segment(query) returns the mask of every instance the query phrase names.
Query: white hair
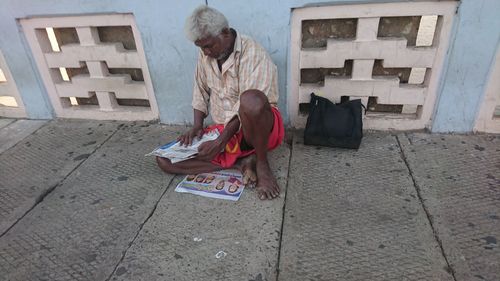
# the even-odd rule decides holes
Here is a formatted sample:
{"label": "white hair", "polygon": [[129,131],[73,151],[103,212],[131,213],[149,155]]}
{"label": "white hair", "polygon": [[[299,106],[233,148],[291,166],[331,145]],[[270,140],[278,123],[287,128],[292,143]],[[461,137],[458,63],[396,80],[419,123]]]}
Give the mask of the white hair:
{"label": "white hair", "polygon": [[229,28],[228,22],[226,18],[222,13],[217,10],[212,8],[205,5],[201,5],[193,11],[193,12],[186,20],[184,28],[185,33],[188,39],[194,42],[200,39],[204,39],[210,36],[216,36],[220,34],[225,28]]}

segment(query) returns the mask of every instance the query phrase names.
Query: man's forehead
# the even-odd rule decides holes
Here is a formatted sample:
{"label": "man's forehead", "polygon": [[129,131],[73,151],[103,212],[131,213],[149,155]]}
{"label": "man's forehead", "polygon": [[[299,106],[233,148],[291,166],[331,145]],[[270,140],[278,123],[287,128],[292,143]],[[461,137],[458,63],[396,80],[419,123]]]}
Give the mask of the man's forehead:
{"label": "man's forehead", "polygon": [[196,40],[194,43],[198,46],[202,46],[212,44],[215,39],[215,37],[214,36],[210,36],[208,37]]}

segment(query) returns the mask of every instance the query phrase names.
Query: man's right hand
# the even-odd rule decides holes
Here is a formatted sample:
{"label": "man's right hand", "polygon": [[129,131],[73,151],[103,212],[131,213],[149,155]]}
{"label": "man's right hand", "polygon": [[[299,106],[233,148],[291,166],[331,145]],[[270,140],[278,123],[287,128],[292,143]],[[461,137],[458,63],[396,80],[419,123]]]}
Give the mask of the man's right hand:
{"label": "man's right hand", "polygon": [[182,135],[178,137],[178,139],[176,140],[180,141],[181,145],[190,146],[192,143],[195,137],[201,138],[203,134],[203,128],[201,127],[193,127]]}

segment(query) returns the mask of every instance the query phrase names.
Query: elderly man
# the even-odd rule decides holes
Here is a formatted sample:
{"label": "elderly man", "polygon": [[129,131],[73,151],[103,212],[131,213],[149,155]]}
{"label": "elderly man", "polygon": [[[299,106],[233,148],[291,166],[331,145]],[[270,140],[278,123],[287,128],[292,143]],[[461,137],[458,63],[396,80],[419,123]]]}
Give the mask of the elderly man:
{"label": "elderly man", "polygon": [[[187,20],[185,26],[186,35],[200,50],[196,71],[192,105],[194,110],[194,126],[178,138],[181,143],[190,145],[195,137],[199,137],[205,132],[216,129],[221,133],[216,140],[203,143],[196,158],[173,164],[166,158],[157,158],[158,166],[167,173],[190,174],[216,171],[224,168],[235,167],[242,171],[245,184],[256,183],[259,199],[273,199],[279,195],[279,189],[276,179],[271,171],[267,156],[268,151],[280,145],[284,137],[284,129],[281,116],[276,106],[278,98],[277,69],[265,49],[253,40],[229,27],[227,19],[218,11],[207,6],[199,6]],[[203,121],[210,111],[211,116],[215,124],[204,129]]]}

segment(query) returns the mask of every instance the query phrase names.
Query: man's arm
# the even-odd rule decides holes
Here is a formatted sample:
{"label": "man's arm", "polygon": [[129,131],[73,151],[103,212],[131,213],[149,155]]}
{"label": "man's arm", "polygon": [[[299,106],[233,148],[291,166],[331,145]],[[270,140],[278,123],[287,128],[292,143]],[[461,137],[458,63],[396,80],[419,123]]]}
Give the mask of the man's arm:
{"label": "man's arm", "polygon": [[191,145],[194,138],[196,137],[200,138],[203,134],[203,122],[206,117],[206,114],[200,110],[194,109],[194,123],[192,128],[188,131],[179,137],[178,140],[181,144],[186,145]]}
{"label": "man's arm", "polygon": [[194,138],[197,137],[201,137],[203,133],[203,120],[207,117],[208,113],[209,97],[209,89],[206,83],[206,76],[204,70],[202,66],[203,64],[201,60],[201,50],[200,52],[195,71],[194,79],[194,83],[192,105],[194,112],[193,127],[188,131],[179,137],[178,140],[184,145],[191,145]]}
{"label": "man's arm", "polygon": [[217,140],[221,140],[220,141],[223,147],[228,143],[231,137],[237,133],[240,127],[240,121],[238,117],[234,116],[226,125],[222,133]]}
{"label": "man's arm", "polygon": [[203,128],[203,124],[205,117],[206,119],[206,114],[200,110],[194,109],[194,121],[193,128],[198,128],[202,129]]}

